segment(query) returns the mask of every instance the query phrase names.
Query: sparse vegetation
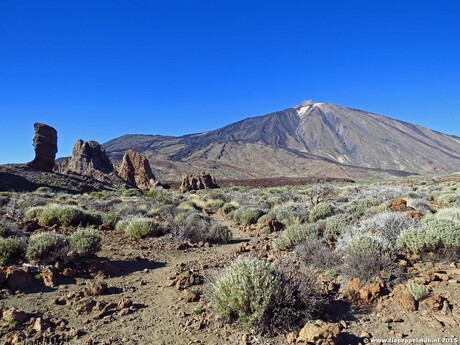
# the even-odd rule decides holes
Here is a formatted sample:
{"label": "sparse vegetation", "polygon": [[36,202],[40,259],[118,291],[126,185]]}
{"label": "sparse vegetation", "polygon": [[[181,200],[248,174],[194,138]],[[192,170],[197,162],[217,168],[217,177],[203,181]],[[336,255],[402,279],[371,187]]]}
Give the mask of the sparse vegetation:
{"label": "sparse vegetation", "polygon": [[70,237],[70,242],[72,246],[77,252],[81,256],[85,257],[86,256],[93,255],[101,249],[101,245],[102,239],[100,235],[96,230],[89,228],[80,228],[74,233]]}
{"label": "sparse vegetation", "polygon": [[71,250],[71,244],[67,237],[64,235],[52,232],[43,232],[31,236],[28,243],[26,254],[27,258],[30,262],[48,264],[53,264],[57,261],[67,261],[68,259],[67,255]]}

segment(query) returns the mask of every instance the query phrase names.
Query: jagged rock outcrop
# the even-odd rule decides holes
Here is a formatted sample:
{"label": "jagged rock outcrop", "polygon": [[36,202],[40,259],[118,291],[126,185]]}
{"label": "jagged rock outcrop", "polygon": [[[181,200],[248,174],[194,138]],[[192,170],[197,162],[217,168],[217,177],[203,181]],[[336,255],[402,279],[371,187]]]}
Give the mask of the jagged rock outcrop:
{"label": "jagged rock outcrop", "polygon": [[118,176],[124,180],[131,185],[143,190],[147,190],[159,185],[159,183],[156,179],[151,169],[150,164],[147,158],[137,152],[131,150],[127,150],[124,154],[122,162],[118,169]]}
{"label": "jagged rock outcrop", "polygon": [[182,192],[191,191],[189,190],[210,189],[219,188],[216,181],[214,177],[207,173],[202,173],[197,175],[193,175],[183,174],[182,179],[180,190]]}
{"label": "jagged rock outcrop", "polygon": [[99,143],[95,141],[86,142],[82,140],[78,140],[73,147],[72,156],[62,161],[58,164],[58,172],[66,174],[71,173],[90,177],[100,181],[106,181],[108,174],[114,173],[114,168],[112,163],[106,154],[105,151]]}
{"label": "jagged rock outcrop", "polygon": [[35,148],[35,156],[34,160],[26,164],[33,169],[48,172],[52,172],[55,164],[55,156],[58,150],[57,145],[57,131],[52,127],[45,124],[39,123],[34,123],[35,134],[33,140],[33,145]]}

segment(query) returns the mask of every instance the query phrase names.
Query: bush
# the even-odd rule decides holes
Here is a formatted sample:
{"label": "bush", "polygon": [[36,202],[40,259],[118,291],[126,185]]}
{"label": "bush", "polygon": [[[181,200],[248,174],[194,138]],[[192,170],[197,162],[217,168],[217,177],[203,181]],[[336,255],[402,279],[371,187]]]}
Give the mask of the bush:
{"label": "bush", "polygon": [[235,211],[238,207],[238,206],[232,203],[225,203],[221,208],[221,209],[225,215],[229,215],[231,212]]}
{"label": "bush", "polygon": [[316,224],[300,224],[302,225],[297,225],[286,228],[273,242],[274,250],[282,251],[289,250],[299,243],[305,240],[314,238],[318,237],[318,230]]}
{"label": "bush", "polygon": [[210,242],[219,243],[224,242],[222,243],[227,243],[232,237],[232,233],[230,229],[226,226],[219,224],[213,224],[211,227],[209,232],[206,237],[206,240]]}
{"label": "bush", "polygon": [[264,261],[252,258],[242,258],[235,261],[221,272],[220,272],[211,286],[211,303],[216,312],[226,319],[230,321],[236,320],[246,326],[255,326],[260,320],[271,300],[273,294],[279,289],[280,279],[272,268]]}
{"label": "bush", "polygon": [[183,241],[198,242],[205,242],[208,238],[211,225],[208,218],[198,213],[192,212],[191,213],[185,214],[181,217],[177,217],[175,224],[173,226],[173,233],[176,239]]}
{"label": "bush", "polygon": [[265,214],[265,212],[259,209],[242,207],[242,208],[237,209],[234,213],[234,220],[240,224],[245,226],[253,224],[256,224],[259,218]]}
{"label": "bush", "polygon": [[98,232],[94,229],[90,229],[80,228],[74,233],[70,237],[70,242],[74,248],[80,256],[88,256],[93,255],[101,249],[101,245],[102,239]]}
{"label": "bush", "polygon": [[414,220],[400,212],[385,212],[374,215],[370,218],[363,220],[351,229],[349,230],[351,233],[374,234],[382,237],[394,244],[401,231],[411,227],[414,225]]}
{"label": "bush", "polygon": [[315,267],[319,269],[329,270],[335,268],[340,265],[341,259],[337,252],[330,249],[322,239],[312,238],[314,239],[308,239],[298,244],[295,248],[295,252],[298,258],[306,265]]}
{"label": "bush", "polygon": [[336,211],[334,206],[330,203],[324,202],[325,203],[320,203],[314,206],[310,212],[309,216],[309,220],[312,224],[313,223],[321,219],[325,219],[328,217],[333,216]]}
{"label": "bush", "polygon": [[26,252],[26,258],[31,262],[49,264],[53,264],[57,261],[67,261],[67,255],[71,249],[70,243],[67,237],[61,234],[50,232],[41,233],[35,234],[30,237]]}
{"label": "bush", "polygon": [[357,235],[347,238],[346,242],[341,242],[338,248],[343,255],[343,259],[342,272],[346,275],[352,277],[358,277],[365,281],[367,281],[379,276],[381,271],[385,269],[391,269],[394,262],[394,254],[392,244],[387,240],[381,237],[375,235],[361,234],[355,234]]}
{"label": "bush", "polygon": [[438,218],[435,216],[427,216],[424,220],[422,226],[419,228],[411,228],[401,233],[397,240],[397,248],[403,252],[418,253],[429,251],[436,251],[440,249],[460,250],[460,223],[446,218]]}
{"label": "bush", "polygon": [[138,217],[130,217],[132,218],[124,219],[119,221],[116,226],[116,230],[119,231],[124,232],[128,237],[138,239],[143,238],[148,236],[159,235],[161,234],[161,230],[158,224],[153,220],[148,218]]}
{"label": "bush", "polygon": [[302,265],[300,267],[290,260],[282,259],[274,263],[274,270],[279,280],[278,288],[273,293],[258,324],[257,329],[263,334],[267,333],[270,335],[280,334],[299,330],[299,326],[304,325],[306,321],[319,314],[320,309],[323,299],[320,294],[317,287],[317,272],[310,269]]}
{"label": "bush", "polygon": [[419,301],[423,299],[429,295],[429,292],[424,286],[417,283],[413,281],[409,281],[406,285],[406,286],[408,290],[412,295],[416,301]]}
{"label": "bush", "polygon": [[11,262],[12,259],[22,256],[24,251],[25,243],[24,239],[17,237],[4,238],[0,237],[0,265],[4,266]]}
{"label": "bush", "polygon": [[451,204],[455,203],[457,200],[457,194],[453,193],[446,193],[448,194],[443,194],[438,197],[437,200],[440,204],[448,205]]}
{"label": "bush", "polygon": [[347,226],[349,222],[349,218],[348,215],[344,214],[337,214],[326,219],[326,225],[324,233],[324,237],[327,239],[333,240],[334,241],[338,239],[343,232],[344,230]]}
{"label": "bush", "polygon": [[122,196],[127,197],[138,197],[143,195],[142,191],[136,188],[131,188],[126,190],[125,189],[122,193]]}
{"label": "bush", "polygon": [[65,226],[73,226],[90,224],[99,225],[103,222],[100,213],[92,211],[85,211],[77,206],[69,205],[49,205],[47,206],[40,206],[29,208],[25,214],[25,220],[29,221],[37,219],[39,224],[43,226],[50,226],[54,225]]}

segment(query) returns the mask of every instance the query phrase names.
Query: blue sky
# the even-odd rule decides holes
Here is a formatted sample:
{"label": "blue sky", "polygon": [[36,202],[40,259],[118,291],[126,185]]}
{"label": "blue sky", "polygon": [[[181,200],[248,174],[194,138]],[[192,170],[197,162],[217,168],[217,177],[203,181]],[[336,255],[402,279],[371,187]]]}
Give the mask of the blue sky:
{"label": "blue sky", "polygon": [[260,115],[293,106],[307,99],[358,108],[419,124],[450,134],[460,135],[460,20],[460,1],[452,0],[376,0],[330,1],[286,0],[282,1],[230,0],[144,0],[50,1],[0,0],[0,115],[2,126],[0,163],[29,161],[33,158],[33,122],[44,122],[58,129],[60,156],[69,155],[74,142],[79,138],[103,142],[127,133],[177,135],[212,130],[247,117]]}

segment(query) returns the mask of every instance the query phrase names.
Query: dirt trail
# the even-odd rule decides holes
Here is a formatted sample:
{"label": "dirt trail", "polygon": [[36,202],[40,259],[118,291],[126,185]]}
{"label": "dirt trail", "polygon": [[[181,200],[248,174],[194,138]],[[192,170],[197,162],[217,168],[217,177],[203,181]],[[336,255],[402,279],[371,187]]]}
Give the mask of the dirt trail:
{"label": "dirt trail", "polygon": [[[228,343],[212,332],[211,326],[200,330],[191,323],[199,319],[200,315],[194,315],[193,310],[198,306],[206,308],[206,301],[185,303],[184,292],[175,287],[168,287],[168,282],[183,268],[209,265],[209,269],[205,270],[205,277],[213,272],[213,267],[223,264],[231,258],[242,243],[250,240],[249,236],[220,215],[213,215],[213,220],[230,227],[233,233],[233,239],[229,244],[206,246],[184,250],[157,250],[159,239],[149,239],[132,243],[118,233],[108,232],[104,234],[102,256],[107,257],[122,272],[118,276],[107,278],[100,277],[92,278],[77,278],[73,284],[61,285],[47,292],[37,290],[24,294],[19,294],[0,301],[0,307],[7,308],[14,306],[29,313],[42,313],[68,322],[67,326],[81,331],[80,339],[71,343],[79,344],[81,340],[91,338],[101,344],[221,344]],[[96,320],[92,314],[77,314],[76,310],[78,302],[71,301],[65,305],[57,305],[54,301],[58,298],[64,298],[73,292],[78,292],[97,281],[104,281],[109,287],[109,293],[94,297],[98,302],[118,303],[122,297],[130,298],[138,309],[133,313],[121,316],[116,313]]]}

